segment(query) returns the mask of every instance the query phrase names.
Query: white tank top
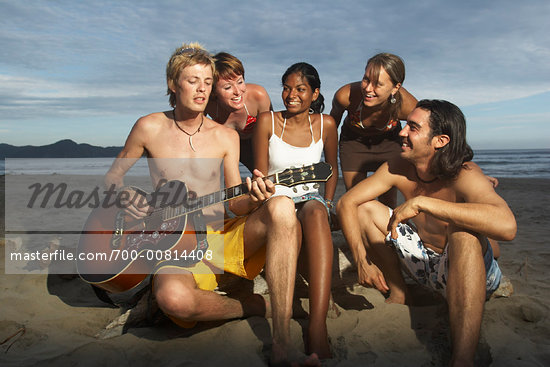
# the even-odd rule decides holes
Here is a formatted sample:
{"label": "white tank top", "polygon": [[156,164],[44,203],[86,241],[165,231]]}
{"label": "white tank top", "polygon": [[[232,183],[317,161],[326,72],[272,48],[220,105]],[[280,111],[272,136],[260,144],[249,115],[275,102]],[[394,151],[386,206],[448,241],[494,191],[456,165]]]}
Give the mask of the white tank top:
{"label": "white tank top", "polygon": [[[300,167],[309,165],[320,162],[324,146],[322,137],[323,131],[323,116],[321,113],[321,129],[320,138],[316,143],[314,140],[311,120],[309,119],[310,130],[312,137],[311,144],[307,147],[297,147],[283,141],[283,136],[286,123],[285,118],[280,138],[274,133],[274,118],[273,111],[271,111],[272,119],[272,134],[268,142],[269,148],[268,152],[269,156],[269,162],[268,174],[280,172],[287,168]],[[288,187],[281,185],[277,185],[275,194],[272,196],[278,196],[283,195],[293,198],[308,193],[318,192],[318,189],[313,187],[315,183],[302,184],[292,187]]]}

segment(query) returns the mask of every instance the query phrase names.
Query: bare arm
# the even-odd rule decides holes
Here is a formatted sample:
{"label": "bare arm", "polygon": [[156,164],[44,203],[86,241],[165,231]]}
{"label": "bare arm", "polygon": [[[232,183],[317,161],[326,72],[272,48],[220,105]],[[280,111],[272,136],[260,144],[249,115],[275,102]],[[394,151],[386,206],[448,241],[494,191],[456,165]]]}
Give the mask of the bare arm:
{"label": "bare arm", "polygon": [[[139,119],[134,125],[125,143],[125,145],[106,174],[104,180],[105,186],[110,189],[113,184],[116,189],[124,187],[124,176],[129,169],[138,161],[145,151],[147,137],[155,131],[149,120],[150,116],[146,116]],[[148,206],[129,203],[124,203],[127,213],[136,218],[144,217],[148,211]],[[134,194],[129,196],[136,197]]]}
{"label": "bare arm", "polygon": [[337,160],[338,144],[338,136],[336,124],[334,120],[331,116],[325,115],[323,117],[324,146],[324,153],[325,161],[332,166],[333,173],[331,177],[325,185],[325,199],[333,201],[338,181],[338,164]]}
{"label": "bare arm", "polygon": [[350,102],[350,92],[351,84],[347,84],[339,89],[335,94],[332,101],[332,107],[330,113],[334,120],[338,129],[339,124],[340,125],[343,114],[349,106]]}
{"label": "bare arm", "polygon": [[271,112],[264,112],[258,116],[255,129],[254,128],[253,143],[253,147],[254,159],[256,167],[255,168],[262,172],[264,175],[268,175],[269,163],[269,152],[269,139],[271,135]]}
{"label": "bare arm", "polygon": [[369,266],[367,255],[362,238],[361,227],[358,216],[360,206],[365,203],[374,200],[380,195],[386,192],[394,186],[393,178],[388,169],[388,164],[384,163],[373,175],[360,182],[352,188],[338,201],[337,210],[339,221],[345,238],[352,252],[354,259],[358,266]]}
{"label": "bare arm", "polygon": [[123,186],[123,178],[125,174],[145,152],[145,138],[147,134],[147,124],[146,117],[141,117],[134,125],[127,139],[123,148],[113,163],[106,175],[104,180],[107,187],[109,187],[114,183],[116,188]]}
{"label": "bare arm", "polygon": [[[393,239],[397,237],[396,228],[397,224],[404,222],[422,212],[466,230],[481,234],[497,240],[509,241],[514,238],[517,230],[516,222],[513,214],[504,200],[494,190],[491,183],[481,171],[474,166],[469,169],[463,169],[453,186],[457,193],[457,198],[460,202],[452,202],[424,196],[419,196],[409,200],[395,209],[389,225]],[[469,163],[470,167],[475,164]]]}
{"label": "bare arm", "polygon": [[[271,181],[263,179],[264,173],[260,170],[256,169],[253,171],[254,179],[246,178],[246,181],[250,194],[231,202],[229,207],[231,211],[238,215],[242,215],[250,212],[257,208],[275,192],[275,186]],[[229,158],[227,162],[228,166],[226,168],[224,158],[224,169],[226,173],[228,169],[236,173],[236,177],[234,174],[231,182],[226,181],[226,185],[236,185],[232,182],[237,182],[237,184],[241,182],[240,174],[238,170],[239,144],[238,134],[234,133],[236,140],[232,141],[231,146],[237,150],[230,155],[234,158]],[[254,130],[254,140],[259,129],[258,130],[258,124]],[[261,121],[259,118],[257,124]],[[256,166],[258,166],[256,160]]]}
{"label": "bare arm", "polygon": [[402,88],[404,87],[400,88],[400,93],[402,97],[402,102],[399,117],[400,120],[406,120],[408,115],[413,111],[416,106],[417,102],[418,102],[417,99],[404,88]]}

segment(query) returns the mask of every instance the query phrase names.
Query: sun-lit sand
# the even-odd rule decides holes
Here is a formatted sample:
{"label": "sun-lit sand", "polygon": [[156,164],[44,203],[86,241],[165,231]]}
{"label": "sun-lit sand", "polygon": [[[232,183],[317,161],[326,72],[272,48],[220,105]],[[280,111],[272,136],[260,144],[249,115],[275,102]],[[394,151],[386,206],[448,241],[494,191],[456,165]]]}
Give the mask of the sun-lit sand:
{"label": "sun-lit sand", "polygon": [[[0,346],[0,364],[4,366],[65,365],[118,366],[266,366],[270,347],[270,321],[259,317],[223,322],[203,323],[189,330],[179,328],[160,315],[148,321],[146,317],[129,318],[125,324],[106,326],[123,313],[124,309],[112,308],[98,299],[89,285],[77,278],[40,274],[5,274],[4,260],[0,260],[0,342],[13,336]],[[518,219],[518,235],[514,241],[501,244],[500,266],[513,285],[514,292],[509,298],[492,298],[486,303],[477,360],[479,366],[541,366],[550,364],[549,271],[550,254],[546,238],[550,222],[549,179],[501,179],[497,190],[508,202]],[[442,366],[448,363],[450,351],[447,310],[445,303],[430,293],[413,286],[416,306],[388,305],[378,292],[358,285],[345,242],[340,232],[332,232],[337,254],[333,276],[333,294],[339,313],[331,312],[327,321],[334,358],[323,362],[327,366],[375,365],[380,366]],[[291,327],[293,343],[303,351],[303,336],[307,321],[307,288],[303,280],[297,279],[295,314]],[[51,241],[57,246],[75,246],[53,235]],[[59,218],[59,220],[80,228],[79,218]],[[265,292],[264,283],[260,276],[253,285],[258,292]],[[343,195],[343,186],[340,182],[336,196]],[[7,216],[12,208],[6,207]]]}

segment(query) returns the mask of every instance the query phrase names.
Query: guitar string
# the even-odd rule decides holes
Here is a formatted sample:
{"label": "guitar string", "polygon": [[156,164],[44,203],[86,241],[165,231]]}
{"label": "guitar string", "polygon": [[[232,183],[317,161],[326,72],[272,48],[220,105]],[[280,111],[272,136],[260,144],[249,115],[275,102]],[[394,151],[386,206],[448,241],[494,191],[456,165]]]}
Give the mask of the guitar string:
{"label": "guitar string", "polygon": [[[157,208],[159,209],[154,209],[151,213],[152,216],[155,213],[162,212],[169,208]],[[223,191],[227,191],[243,185],[244,184],[240,184],[220,191],[219,192]],[[208,196],[212,195],[213,194],[208,194],[198,198],[197,201],[201,201]],[[193,210],[182,213],[180,214],[182,215],[185,213],[189,213],[200,209],[202,208],[194,208]],[[263,177],[264,180],[273,178],[276,175],[269,175],[271,176]],[[242,192],[239,196],[246,194],[245,192]],[[238,196],[233,196],[235,197],[229,198],[232,199]]]}
{"label": "guitar string", "polygon": [[[151,213],[151,215],[164,211],[171,208],[172,207],[164,207],[166,208],[162,208],[154,209]],[[194,208],[191,210],[180,213],[180,215],[181,215],[192,212],[203,208],[198,207],[196,208]],[[213,194],[209,194],[202,196],[197,199],[198,202],[202,202],[202,199],[207,198],[205,197],[209,196]],[[235,187],[240,186],[243,184],[226,189],[221,191],[226,191],[230,189],[232,189]],[[243,195],[246,193],[243,193],[238,196]],[[235,198],[233,197],[234,198],[229,198],[231,199]]]}

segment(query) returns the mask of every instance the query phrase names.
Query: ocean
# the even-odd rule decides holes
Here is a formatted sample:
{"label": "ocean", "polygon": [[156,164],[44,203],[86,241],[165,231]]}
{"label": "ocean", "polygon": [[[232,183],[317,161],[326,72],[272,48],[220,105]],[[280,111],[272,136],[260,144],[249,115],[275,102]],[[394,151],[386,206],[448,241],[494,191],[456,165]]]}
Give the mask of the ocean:
{"label": "ocean", "polygon": [[[550,149],[524,149],[520,150],[475,150],[473,160],[481,167],[485,174],[499,178],[511,177],[532,178],[550,178]],[[0,174],[31,174],[35,175],[48,174],[94,175],[101,175],[106,173],[113,161],[113,158],[21,158],[13,159],[0,160]],[[140,159],[128,174],[136,175],[147,175],[147,163],[146,159]],[[241,176],[245,177],[250,175],[247,169],[241,165]]]}
{"label": "ocean", "polygon": [[535,178],[550,178],[550,149],[539,149],[535,150],[475,150],[473,161],[481,167],[485,174],[495,177],[512,177]]}

